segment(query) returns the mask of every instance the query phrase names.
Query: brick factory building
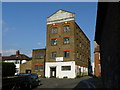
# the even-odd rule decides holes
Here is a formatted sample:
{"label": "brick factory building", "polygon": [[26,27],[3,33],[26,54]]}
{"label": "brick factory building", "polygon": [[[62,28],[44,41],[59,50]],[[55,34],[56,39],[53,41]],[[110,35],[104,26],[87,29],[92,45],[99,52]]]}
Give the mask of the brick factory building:
{"label": "brick factory building", "polygon": [[31,67],[31,71],[32,73],[36,73],[40,76],[44,76],[48,78],[53,77],[58,78],[62,78],[66,77],[70,78],[74,78],[78,75],[80,76],[84,75],[88,75],[88,70],[89,66],[88,64],[90,60],[90,42],[89,40],[81,29],[77,24],[75,21],[75,14],[67,11],[61,10],[56,11],[54,14],[47,18],[47,32],[46,45],[46,49],[33,49],[32,56]]}
{"label": "brick factory building", "polygon": [[88,75],[88,62],[90,59],[90,42],[86,35],[84,33],[81,29],[77,24],[75,21],[75,14],[67,11],[61,10],[59,10],[53,14],[49,17],[47,19],[47,27],[46,50],[46,55],[45,72],[45,76],[49,78],[50,77],[65,78],[63,77],[74,78],[78,75]]}

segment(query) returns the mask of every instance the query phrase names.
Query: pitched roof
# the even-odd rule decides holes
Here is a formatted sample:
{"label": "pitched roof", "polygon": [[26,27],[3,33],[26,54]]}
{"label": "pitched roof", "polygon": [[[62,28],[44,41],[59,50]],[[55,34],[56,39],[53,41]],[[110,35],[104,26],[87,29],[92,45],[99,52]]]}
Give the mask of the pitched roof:
{"label": "pitched roof", "polygon": [[54,15],[55,13],[60,12],[67,12],[72,14],[76,14],[75,13],[68,11],[61,9],[58,10],[54,13],[48,17],[46,18],[48,18]]}
{"label": "pitched roof", "polygon": [[2,56],[2,60],[29,60],[31,59],[27,56],[23,54],[19,54],[21,55],[16,55],[6,56]]}
{"label": "pitched roof", "polygon": [[58,23],[60,22],[58,21],[67,21],[65,20],[69,21],[70,20],[74,20],[75,14],[71,12],[60,9],[60,10],[57,11],[47,18],[47,24]]}
{"label": "pitched roof", "polygon": [[16,54],[9,56],[2,56],[2,57],[3,62],[5,60],[31,60],[31,58],[24,54],[20,54],[19,50],[15,52],[17,53]]}

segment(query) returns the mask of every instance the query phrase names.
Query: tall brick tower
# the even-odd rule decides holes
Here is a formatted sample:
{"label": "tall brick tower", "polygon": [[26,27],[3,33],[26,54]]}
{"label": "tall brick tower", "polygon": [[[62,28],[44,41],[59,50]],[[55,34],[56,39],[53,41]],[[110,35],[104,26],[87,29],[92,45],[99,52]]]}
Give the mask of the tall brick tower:
{"label": "tall brick tower", "polygon": [[47,19],[47,32],[46,54],[45,74],[45,76],[49,78],[49,77],[53,77],[64,78],[62,77],[74,78],[78,75],[83,75],[88,74],[88,61],[90,58],[90,42],[89,40],[80,28],[75,21],[75,14],[64,10],[59,10],[53,14],[49,17]]}
{"label": "tall brick tower", "polygon": [[94,69],[94,75],[98,77],[102,76],[101,75],[101,71],[100,58],[100,47],[96,42],[95,40],[94,43],[94,66],[95,64]]}

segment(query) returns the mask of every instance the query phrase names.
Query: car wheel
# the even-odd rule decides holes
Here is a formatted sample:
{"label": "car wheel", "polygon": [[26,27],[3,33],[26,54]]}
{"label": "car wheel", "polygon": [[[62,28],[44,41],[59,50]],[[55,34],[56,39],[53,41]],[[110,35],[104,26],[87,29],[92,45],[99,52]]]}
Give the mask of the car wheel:
{"label": "car wheel", "polygon": [[18,85],[14,85],[11,90],[21,90],[21,87]]}
{"label": "car wheel", "polygon": [[32,85],[30,83],[28,86],[29,89],[32,89]]}
{"label": "car wheel", "polygon": [[42,85],[40,84],[42,83],[38,82],[38,86]]}

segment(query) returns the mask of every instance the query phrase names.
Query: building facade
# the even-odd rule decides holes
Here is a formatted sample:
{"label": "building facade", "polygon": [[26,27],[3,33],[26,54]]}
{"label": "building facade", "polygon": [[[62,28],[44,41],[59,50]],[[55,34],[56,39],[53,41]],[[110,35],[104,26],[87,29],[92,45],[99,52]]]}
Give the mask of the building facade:
{"label": "building facade", "polygon": [[21,72],[20,70],[21,66],[20,68],[21,64],[22,64],[26,62],[31,60],[31,58],[24,54],[20,54],[20,53],[19,49],[17,52],[16,50],[16,54],[9,56],[2,56],[2,61],[5,62],[10,62],[15,64],[16,68],[16,73],[14,74],[17,74]]}
{"label": "building facade", "polygon": [[54,13],[54,14],[47,18],[47,27],[46,50],[46,54],[45,71],[45,76],[49,78],[52,77],[65,78],[63,77],[74,78],[78,75],[88,75],[88,62],[90,59],[90,42],[89,40],[75,21],[75,14],[67,11],[62,10],[58,10],[58,11]]}
{"label": "building facade", "polygon": [[103,2],[105,3],[99,2],[98,5],[97,16],[96,27],[95,36],[95,40],[100,46],[100,57],[101,61],[100,59],[101,67],[101,74],[103,86],[102,88],[120,88],[120,43],[119,45],[120,41],[120,2]]}
{"label": "building facade", "polygon": [[45,66],[44,68],[45,64],[44,66],[45,62],[46,49],[33,49],[32,56],[32,73],[37,73],[40,77],[44,76],[44,74],[45,68],[44,70]]}
{"label": "building facade", "polygon": [[98,77],[102,76],[101,75],[101,71],[100,58],[100,47],[96,42],[95,40],[94,42],[94,75]]}

